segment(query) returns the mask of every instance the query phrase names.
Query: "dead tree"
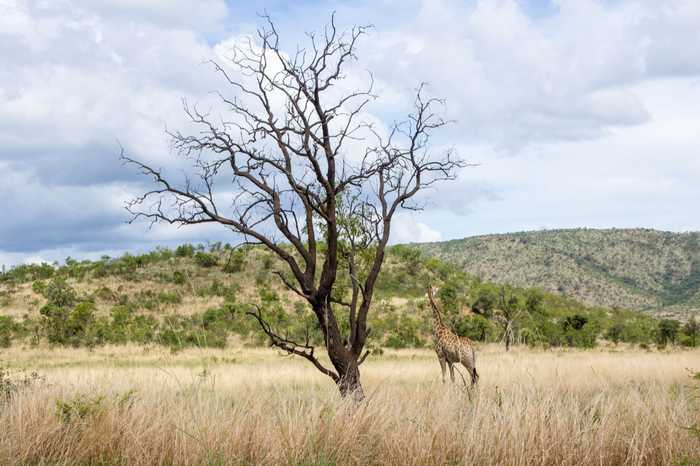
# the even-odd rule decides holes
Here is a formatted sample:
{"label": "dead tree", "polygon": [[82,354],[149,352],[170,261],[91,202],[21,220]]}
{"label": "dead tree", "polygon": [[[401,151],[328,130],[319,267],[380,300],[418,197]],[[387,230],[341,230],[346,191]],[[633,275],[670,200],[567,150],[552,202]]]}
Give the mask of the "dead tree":
{"label": "dead tree", "polygon": [[[368,334],[367,319],[390,235],[392,220],[399,209],[420,207],[411,201],[418,192],[442,180],[452,180],[463,163],[449,150],[436,157],[427,150],[431,134],[448,123],[434,112],[442,101],[425,97],[425,85],[419,85],[412,110],[407,119],[383,130],[365,121],[366,108],[374,98],[371,73],[365,89],[347,89],[344,72],[356,58],[356,44],[369,28],[355,27],[342,33],[336,26],[333,17],[320,33],[309,33],[307,47],[288,54],[283,51],[275,24],[266,16],[264,26],[258,30],[257,36],[235,46],[226,62],[211,64],[224,79],[229,95],[217,91],[226,115],[215,117],[185,103],[185,112],[198,131],[193,134],[170,132],[175,152],[190,159],[197,174],[177,182],[160,170],[121,154],[125,162],[134,165],[153,180],[155,187],[126,204],[133,221],[140,218],[180,225],[215,223],[229,228],[245,242],[260,244],[275,254],[288,270],[277,273],[284,285],[308,302],[317,320],[332,367],[326,367],[309,343],[293,341],[271,327],[260,308],[251,313],[276,347],[305,358],[335,382],[343,395],[363,396],[359,368],[367,353],[363,353]],[[337,280],[340,271],[350,277],[349,297],[339,294]],[[340,316],[348,319],[347,334],[341,333]]]}

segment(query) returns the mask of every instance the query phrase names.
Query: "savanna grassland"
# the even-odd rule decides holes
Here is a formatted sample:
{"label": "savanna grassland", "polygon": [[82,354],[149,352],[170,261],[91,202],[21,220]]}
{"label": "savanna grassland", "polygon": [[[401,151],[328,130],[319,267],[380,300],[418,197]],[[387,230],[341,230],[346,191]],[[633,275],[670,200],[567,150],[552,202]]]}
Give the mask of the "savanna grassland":
{"label": "savanna grassland", "polygon": [[[275,258],[258,248],[233,249],[227,245],[183,245],[174,250],[160,248],[147,254],[50,264],[17,266],[0,275],[0,464],[156,464],[411,465],[454,464],[552,465],[567,464],[700,464],[700,380],[693,377],[700,369],[700,327],[695,319],[680,321],[630,309],[587,305],[545,290],[501,285],[464,272],[459,267],[405,246],[390,247],[369,318],[369,357],[360,368],[366,398],[361,404],[341,399],[336,386],[308,363],[265,347],[267,342],[248,312],[256,304],[275,328],[296,339],[308,338],[322,354],[322,336],[309,309],[279,282]],[[432,314],[425,301],[426,285],[439,285],[438,299],[448,325],[459,335],[470,337],[477,345],[478,388],[468,392],[460,382],[441,384],[439,366],[431,346]],[[337,296],[348,294],[349,276],[338,276]],[[509,320],[512,351],[505,351],[505,320]]]}
{"label": "savanna grassland", "polygon": [[287,465],[376,464],[407,465],[458,464],[550,465],[571,464],[699,464],[700,439],[690,427],[700,422],[698,381],[690,373],[700,367],[700,354],[697,350],[647,351],[620,348],[535,350],[518,347],[508,353],[494,344],[479,347],[480,387],[470,393],[460,384],[442,384],[436,358],[430,350],[388,350],[367,360],[361,368],[367,399],[359,404],[342,400],[331,382],[304,361],[282,356],[273,350],[244,348],[212,349],[189,348],[176,353],[158,346],[126,346],[86,349],[12,348],[3,350],[0,357],[10,365],[3,379],[4,394],[0,410],[0,464],[282,464]]}

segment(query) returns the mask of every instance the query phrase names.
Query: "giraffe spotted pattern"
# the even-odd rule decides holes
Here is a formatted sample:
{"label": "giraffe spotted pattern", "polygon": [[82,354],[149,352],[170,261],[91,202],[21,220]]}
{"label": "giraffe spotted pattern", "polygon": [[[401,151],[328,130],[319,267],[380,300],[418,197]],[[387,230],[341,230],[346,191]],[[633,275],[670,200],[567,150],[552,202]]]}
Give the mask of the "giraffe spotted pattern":
{"label": "giraffe spotted pattern", "polygon": [[434,299],[433,295],[434,291],[433,287],[428,287],[428,297],[433,313],[433,328],[434,346],[442,371],[442,381],[445,382],[446,368],[449,367],[451,380],[455,381],[453,364],[461,364],[466,368],[471,378],[471,383],[473,387],[477,382],[479,377],[476,368],[476,357],[473,343],[468,337],[460,337],[453,332],[444,324],[441,313]]}

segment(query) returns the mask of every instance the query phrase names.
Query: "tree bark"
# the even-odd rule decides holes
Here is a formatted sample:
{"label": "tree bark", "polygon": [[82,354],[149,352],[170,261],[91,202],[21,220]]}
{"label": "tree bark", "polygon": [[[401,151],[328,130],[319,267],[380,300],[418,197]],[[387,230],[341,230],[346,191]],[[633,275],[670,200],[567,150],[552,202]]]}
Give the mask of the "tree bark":
{"label": "tree bark", "polygon": [[338,388],[342,397],[347,398],[349,397],[355,401],[362,401],[365,395],[361,384],[359,367],[357,357],[349,352],[341,365],[334,365],[340,377],[337,383]]}
{"label": "tree bark", "polygon": [[323,305],[317,312],[317,315],[323,314],[325,325],[324,332],[326,340],[326,346],[328,355],[337,375],[336,383],[340,392],[343,397],[349,396],[358,401],[363,399],[364,395],[360,380],[359,363],[359,353],[355,353],[351,347],[344,344],[334,314]]}

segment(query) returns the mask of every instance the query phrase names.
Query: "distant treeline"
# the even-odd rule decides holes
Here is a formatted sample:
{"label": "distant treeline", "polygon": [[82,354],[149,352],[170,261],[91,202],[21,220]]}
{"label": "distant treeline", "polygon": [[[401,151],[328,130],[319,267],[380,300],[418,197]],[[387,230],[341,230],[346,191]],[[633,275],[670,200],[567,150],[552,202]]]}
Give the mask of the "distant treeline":
{"label": "distant treeline", "polygon": [[[185,244],[174,249],[159,248],[149,253],[90,261],[66,260],[64,265],[35,264],[18,266],[0,274],[0,347],[14,343],[37,344],[44,341],[57,345],[88,346],[129,343],[166,345],[174,349],[190,346],[226,346],[231,336],[237,335],[250,345],[262,345],[266,342],[255,321],[246,314],[254,303],[259,305],[273,326],[291,339],[319,344],[322,337],[308,306],[287,293],[273,272],[277,265],[273,256],[259,248],[251,247],[236,248],[216,243],[208,246]],[[697,346],[699,329],[694,318],[683,323],[670,319],[659,319],[638,311],[585,306],[575,301],[536,289],[496,285],[468,275],[454,266],[422,254],[416,248],[400,245],[391,248],[377,288],[377,294],[369,320],[370,341],[377,352],[382,347],[421,347],[430,344],[432,317],[424,298],[427,284],[439,285],[438,297],[450,326],[459,334],[481,342],[506,342],[546,347],[594,347],[603,340],[636,344],[644,347],[674,345]],[[37,311],[16,319],[3,314],[2,309],[16,299],[17,290],[30,284],[33,292],[44,299],[33,304]],[[217,296],[221,303],[202,312],[188,313],[183,300],[189,296],[203,298]],[[338,298],[348,293],[348,277],[341,276],[337,285]],[[162,287],[138,287],[144,281],[162,283]]]}

